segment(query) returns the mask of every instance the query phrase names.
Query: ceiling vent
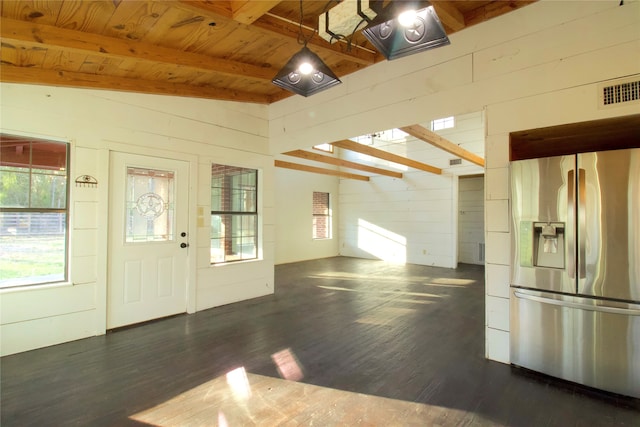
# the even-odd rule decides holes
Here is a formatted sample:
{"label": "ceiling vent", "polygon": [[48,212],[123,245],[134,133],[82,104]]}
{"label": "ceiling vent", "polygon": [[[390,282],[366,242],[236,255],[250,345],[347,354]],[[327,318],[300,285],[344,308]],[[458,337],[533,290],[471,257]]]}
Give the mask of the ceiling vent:
{"label": "ceiling vent", "polygon": [[636,75],[628,78],[605,82],[599,85],[599,108],[606,108],[620,105],[621,104],[628,105],[637,103],[640,104],[640,77]]}
{"label": "ceiling vent", "polygon": [[461,165],[462,163],[462,159],[456,158],[458,159],[451,159],[449,160],[449,164],[450,166]]}

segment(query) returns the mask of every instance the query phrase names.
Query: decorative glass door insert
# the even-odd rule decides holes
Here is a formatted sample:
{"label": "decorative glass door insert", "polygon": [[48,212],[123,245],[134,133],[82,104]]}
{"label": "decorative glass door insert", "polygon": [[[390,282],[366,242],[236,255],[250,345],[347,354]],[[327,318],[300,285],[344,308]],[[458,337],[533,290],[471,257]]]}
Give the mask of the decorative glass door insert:
{"label": "decorative glass door insert", "polygon": [[145,242],[173,241],[175,237],[175,176],[175,171],[127,167],[127,187],[125,204],[126,208],[126,224],[125,239],[126,243]]}

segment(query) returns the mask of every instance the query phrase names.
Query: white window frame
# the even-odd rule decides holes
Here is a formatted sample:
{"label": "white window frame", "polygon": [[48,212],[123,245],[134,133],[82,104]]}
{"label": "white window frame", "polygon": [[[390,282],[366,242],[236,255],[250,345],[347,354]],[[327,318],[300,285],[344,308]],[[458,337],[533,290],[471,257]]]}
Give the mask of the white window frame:
{"label": "white window frame", "polygon": [[435,131],[453,128],[455,127],[455,116],[451,116],[443,118],[437,119],[436,119],[431,122],[431,131]]}
{"label": "white window frame", "polygon": [[[29,168],[25,173],[29,173],[29,187],[28,206],[6,206],[0,207],[0,212],[4,213],[29,214],[63,214],[62,222],[58,221],[58,227],[63,227],[61,234],[63,234],[63,253],[59,254],[63,261],[62,271],[47,275],[33,275],[12,279],[0,279],[0,289],[7,289],[21,287],[28,287],[69,282],[70,254],[69,244],[70,240],[70,192],[71,146],[68,141],[57,140],[27,135],[20,135],[4,132],[0,132],[4,138],[5,137],[22,141],[29,144]],[[43,169],[33,164],[33,151],[31,150],[33,143],[44,143],[65,145],[65,157],[64,174],[53,174],[59,177],[64,176],[64,206],[52,207],[40,207],[32,206],[32,190],[31,181],[33,177],[33,170]],[[10,239],[8,227],[5,231],[4,226],[1,225],[2,240],[6,237]],[[31,217],[28,233],[31,234]],[[15,230],[16,236],[19,231]]]}
{"label": "white window frame", "polygon": [[[332,239],[332,219],[331,198],[331,194],[328,192],[314,191],[312,195],[312,238],[315,240],[325,240]],[[315,212],[315,200],[317,194],[326,195],[327,199],[327,213],[325,214]],[[326,222],[326,236],[318,236],[317,229],[317,218],[325,218]]]}
{"label": "white window frame", "polygon": [[[217,166],[229,168],[229,170],[250,171],[255,174],[255,181],[253,184],[253,189],[248,191],[255,193],[253,200],[253,209],[246,210],[246,209],[235,210],[231,207],[225,207],[221,206],[217,210],[212,197],[211,216],[211,234],[215,233],[213,225],[215,216],[231,216],[232,220],[229,228],[231,228],[231,236],[225,235],[221,238],[210,236],[210,261],[211,265],[218,265],[258,259],[260,250],[259,240],[260,236],[259,215],[258,203],[259,199],[259,183],[260,171],[255,168],[213,163],[211,165],[211,178],[214,176],[213,168]],[[234,256],[229,254],[223,253],[224,259],[220,260],[216,258],[215,250],[219,250],[219,246],[214,246],[214,240],[220,240],[233,241],[234,237],[233,231],[236,219],[242,221],[242,217],[251,217],[253,220],[253,237],[253,256],[244,256],[243,252]],[[233,196],[233,188],[229,187],[229,189],[225,183],[225,187],[215,187],[230,191]],[[234,188],[242,193],[241,187]],[[223,251],[226,251],[225,247],[223,242]],[[226,175],[228,179],[233,175]],[[213,195],[213,186],[210,186]],[[241,238],[248,236],[239,236]],[[223,220],[221,218],[221,226]]]}

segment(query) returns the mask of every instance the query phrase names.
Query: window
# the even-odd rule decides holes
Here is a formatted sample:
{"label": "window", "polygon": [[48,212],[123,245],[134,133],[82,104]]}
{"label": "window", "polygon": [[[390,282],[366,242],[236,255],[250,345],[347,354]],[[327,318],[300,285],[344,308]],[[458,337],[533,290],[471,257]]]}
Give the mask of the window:
{"label": "window", "polygon": [[313,192],[313,239],[331,239],[331,214],[329,193],[319,192]]}
{"label": "window", "polygon": [[328,143],[323,143],[325,144],[321,144],[313,146],[313,148],[318,150],[327,152],[332,153],[333,153],[333,145]]}
{"label": "window", "polygon": [[155,169],[148,169],[136,167],[127,167],[126,214],[125,239],[126,243],[140,242],[149,242],[170,241],[174,240],[175,197],[174,182],[175,175],[174,171]]}
{"label": "window", "polygon": [[0,134],[0,242],[3,249],[0,258],[0,288],[66,281],[67,277],[68,207],[68,149],[66,143],[33,139]]}
{"label": "window", "polygon": [[434,120],[431,123],[431,130],[434,131],[450,128],[453,128],[455,125],[455,121],[453,116],[448,117]]}
{"label": "window", "polygon": [[257,258],[258,230],[257,197],[257,170],[217,164],[213,164],[211,182],[211,254],[210,259],[211,263],[218,263],[238,261]]}

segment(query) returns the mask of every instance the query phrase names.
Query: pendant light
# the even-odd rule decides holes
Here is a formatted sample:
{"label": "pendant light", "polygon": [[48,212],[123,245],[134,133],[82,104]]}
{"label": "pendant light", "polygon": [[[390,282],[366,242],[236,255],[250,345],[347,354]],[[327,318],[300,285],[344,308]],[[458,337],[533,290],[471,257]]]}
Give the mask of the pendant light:
{"label": "pendant light", "polygon": [[394,2],[367,27],[361,32],[388,60],[391,60],[438,47],[450,44],[449,39],[432,5],[417,10],[409,0],[408,2]]}
{"label": "pendant light", "polygon": [[311,51],[307,46],[308,39],[305,39],[302,31],[303,9],[301,0],[300,3],[300,26],[298,38],[299,42],[302,40],[303,48],[291,58],[277,74],[271,82],[282,88],[307,97],[316,93],[330,88],[342,82],[338,78],[322,60],[319,56]]}

